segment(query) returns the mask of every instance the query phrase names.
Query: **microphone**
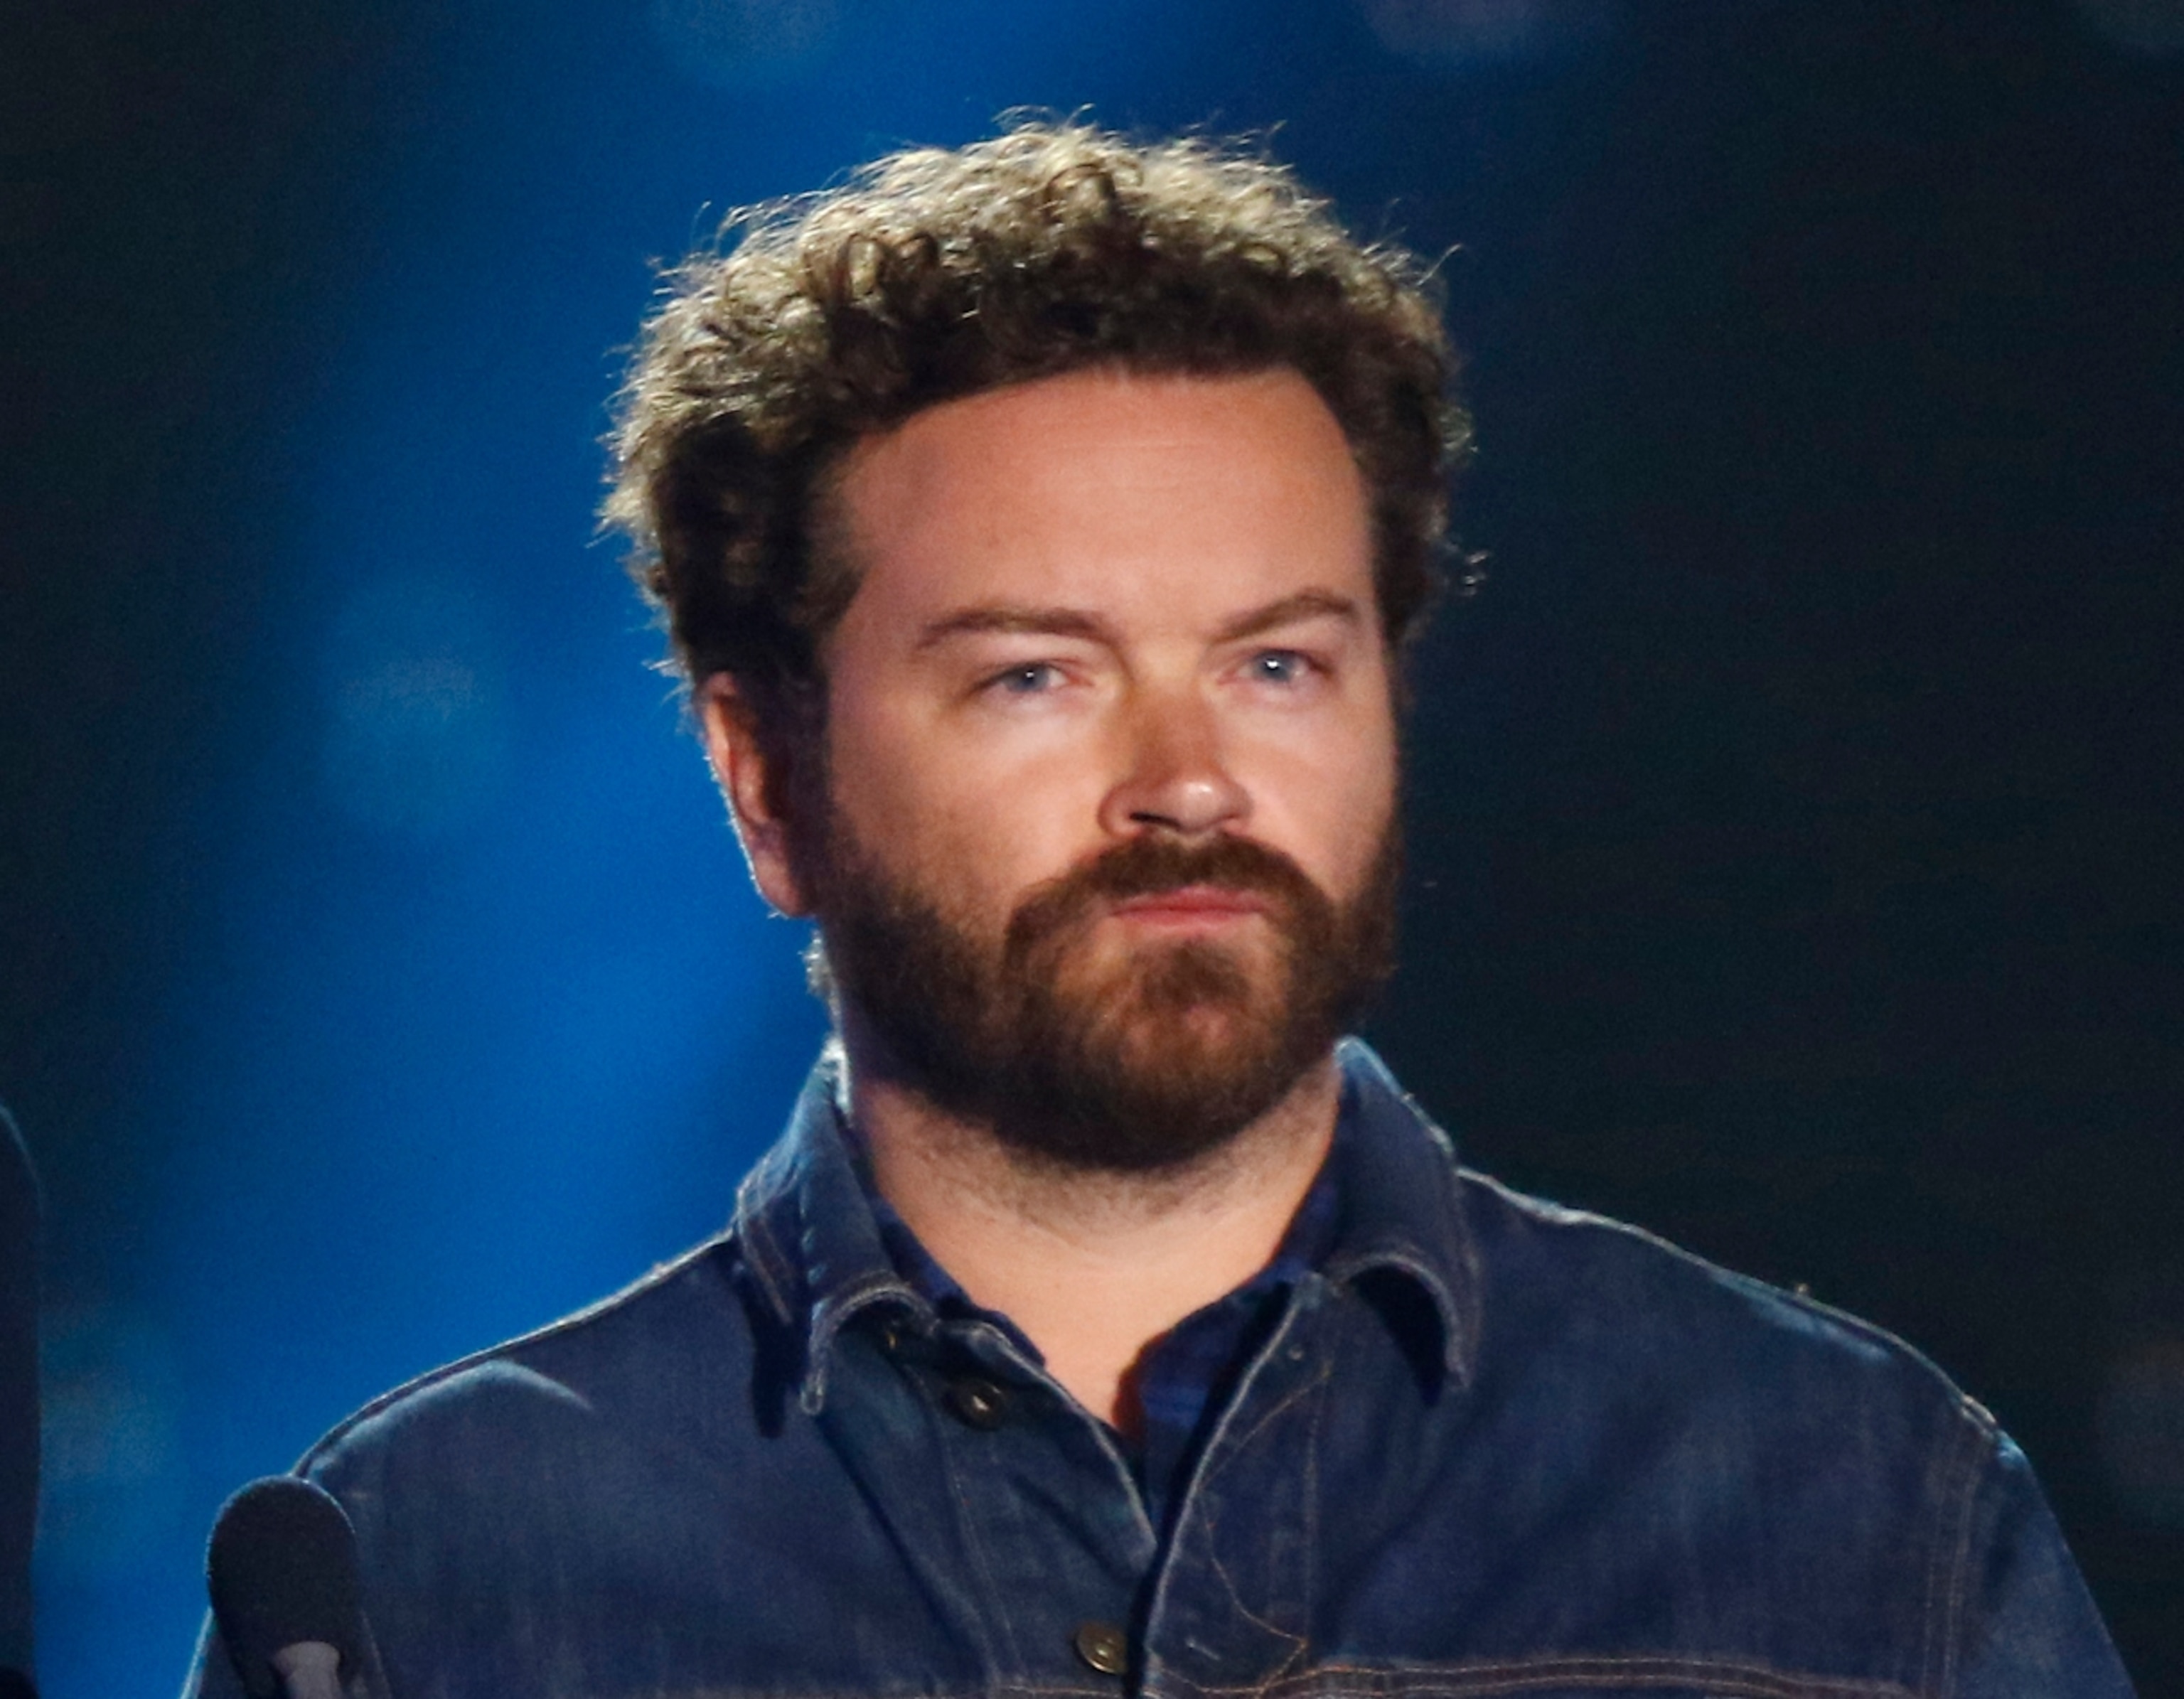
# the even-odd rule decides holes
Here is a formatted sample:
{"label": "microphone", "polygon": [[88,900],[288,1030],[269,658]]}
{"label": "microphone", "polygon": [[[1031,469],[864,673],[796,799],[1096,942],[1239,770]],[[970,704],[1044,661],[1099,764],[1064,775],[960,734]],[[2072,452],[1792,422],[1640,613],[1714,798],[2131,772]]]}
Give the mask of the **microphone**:
{"label": "microphone", "polygon": [[236,1492],[220,1512],[208,1548],[207,1571],[212,1607],[221,1638],[248,1695],[258,1699],[344,1699],[343,1676],[364,1674],[370,1640],[362,1609],[355,1533],[333,1497],[305,1480],[286,1475],[264,1478]]}

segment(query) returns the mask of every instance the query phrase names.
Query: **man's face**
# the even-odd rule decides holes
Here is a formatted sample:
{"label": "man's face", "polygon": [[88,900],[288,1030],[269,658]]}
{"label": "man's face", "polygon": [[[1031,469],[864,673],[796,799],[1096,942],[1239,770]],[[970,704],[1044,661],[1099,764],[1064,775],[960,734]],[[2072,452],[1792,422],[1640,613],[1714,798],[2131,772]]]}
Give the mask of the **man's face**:
{"label": "man's face", "polygon": [[1325,1050],[1384,972],[1392,908],[1396,744],[1365,492],[1339,426],[1307,382],[1285,370],[1217,379],[1087,373],[1042,381],[934,407],[851,451],[834,495],[861,582],[826,646],[827,820],[799,872],[842,994],[897,1076],[947,1107],[1047,1156],[1094,1168],[1150,1169],[1189,1159],[1268,1110]]}

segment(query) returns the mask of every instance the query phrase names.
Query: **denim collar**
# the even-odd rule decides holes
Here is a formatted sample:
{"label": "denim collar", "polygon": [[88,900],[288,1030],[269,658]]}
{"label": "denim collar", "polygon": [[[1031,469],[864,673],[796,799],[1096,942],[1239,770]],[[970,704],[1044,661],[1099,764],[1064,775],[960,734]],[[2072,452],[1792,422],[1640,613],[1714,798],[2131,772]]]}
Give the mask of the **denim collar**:
{"label": "denim collar", "polygon": [[[921,1334],[938,1327],[934,1310],[893,1267],[862,1188],[845,1134],[844,1064],[838,1043],[829,1042],[809,1076],[783,1135],[747,1177],[738,1192],[733,1228],[761,1296],[777,1321],[802,1340],[801,1404],[815,1415],[823,1404],[833,1343],[844,1327],[862,1313],[891,1312]],[[1477,1256],[1461,1206],[1452,1150],[1446,1138],[1406,1095],[1376,1054],[1359,1039],[1345,1039],[1336,1050],[1343,1078],[1340,1134],[1335,1142],[1340,1221],[1320,1274],[1334,1285],[1351,1285],[1369,1273],[1387,1273],[1412,1284],[1431,1301],[1443,1367],[1458,1382],[1467,1381],[1479,1333]]]}

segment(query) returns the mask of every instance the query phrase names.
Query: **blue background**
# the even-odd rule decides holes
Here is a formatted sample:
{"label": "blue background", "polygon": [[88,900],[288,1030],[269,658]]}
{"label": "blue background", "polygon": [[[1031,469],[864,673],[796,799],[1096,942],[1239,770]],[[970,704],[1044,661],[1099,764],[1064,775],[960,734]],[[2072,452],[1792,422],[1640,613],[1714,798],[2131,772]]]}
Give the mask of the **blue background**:
{"label": "blue background", "polygon": [[1374,1037],[1481,1165],[1875,1317],[1932,1351],[2027,1443],[2149,1695],[2184,1690],[2184,1257],[2179,1258],[2178,543],[2184,386],[2175,289],[2184,268],[2184,14],[2161,2],[1617,5],[1607,0],[989,0],[31,2],[0,69],[7,451],[0,649],[0,1082],[47,1173],[47,1492],[40,1546],[40,1675],[54,1699],[170,1691],[196,1630],[202,1537],[220,1501],[379,1390],[605,1293],[719,1226],[740,1173],[773,1134],[822,1028],[796,963],[803,937],[755,901],[613,545],[593,534],[608,400],[661,259],[677,258],[735,203],[809,189],[897,142],[967,141],[1023,104],[1157,130],[1261,131],[1359,226],[1440,254],[1483,444],[1459,508],[1489,587],[1445,617],[1421,656],[1407,966]]}

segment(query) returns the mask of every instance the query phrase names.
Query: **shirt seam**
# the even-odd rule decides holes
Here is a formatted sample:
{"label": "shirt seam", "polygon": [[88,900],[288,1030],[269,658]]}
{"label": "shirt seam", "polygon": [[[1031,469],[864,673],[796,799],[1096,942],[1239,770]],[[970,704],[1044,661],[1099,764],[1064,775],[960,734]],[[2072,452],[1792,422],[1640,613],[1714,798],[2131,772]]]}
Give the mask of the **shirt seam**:
{"label": "shirt seam", "polygon": [[1943,1523],[1937,1534],[1930,1589],[1929,1635],[1926,1663],[1932,1674],[1933,1691],[1942,1699],[1956,1692],[1959,1646],[1981,1463],[1993,1446],[1993,1434],[1989,1425],[1981,1420],[1970,1400],[1958,1399],[1947,1477],[1942,1497]]}
{"label": "shirt seam", "polygon": [[[1681,1685],[1739,1699],[1916,1699],[1911,1689],[1887,1680],[1817,1675],[1731,1659],[1663,1656],[1561,1655],[1391,1668],[1363,1664],[1323,1664],[1264,1685],[1210,1686],[1196,1690],[1207,1695],[1261,1694],[1267,1699],[1339,1699],[1353,1693],[1364,1699],[1383,1699],[1387,1694],[1518,1692],[1578,1680],[1630,1689]],[[1341,1678],[1358,1679],[1356,1685],[1345,1685]]]}

